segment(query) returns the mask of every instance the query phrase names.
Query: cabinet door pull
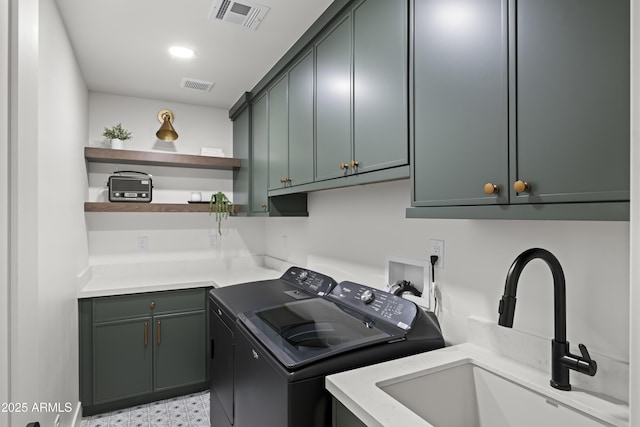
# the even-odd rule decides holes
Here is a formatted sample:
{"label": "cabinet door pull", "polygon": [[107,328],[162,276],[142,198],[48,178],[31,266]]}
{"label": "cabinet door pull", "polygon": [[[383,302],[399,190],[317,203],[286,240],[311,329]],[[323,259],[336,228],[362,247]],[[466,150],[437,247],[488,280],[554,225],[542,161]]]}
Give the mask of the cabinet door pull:
{"label": "cabinet door pull", "polygon": [[161,343],[161,322],[159,319],[157,322],[157,344],[160,345]]}
{"label": "cabinet door pull", "polygon": [[144,346],[146,347],[148,344],[148,325],[149,327],[148,321],[145,321],[144,324]]}
{"label": "cabinet door pull", "polygon": [[350,163],[351,168],[354,169],[358,168],[359,164],[359,162],[357,161],[352,160]]}
{"label": "cabinet door pull", "polygon": [[500,189],[501,188],[497,185],[492,183],[488,183],[484,185],[484,193],[488,195],[497,194],[499,193]]}
{"label": "cabinet door pull", "polygon": [[514,183],[514,192],[519,193],[531,191],[531,186],[528,182],[520,180],[519,180]]}
{"label": "cabinet door pull", "polygon": [[348,169],[349,165],[350,164],[344,163],[340,163],[340,169],[343,170]]}

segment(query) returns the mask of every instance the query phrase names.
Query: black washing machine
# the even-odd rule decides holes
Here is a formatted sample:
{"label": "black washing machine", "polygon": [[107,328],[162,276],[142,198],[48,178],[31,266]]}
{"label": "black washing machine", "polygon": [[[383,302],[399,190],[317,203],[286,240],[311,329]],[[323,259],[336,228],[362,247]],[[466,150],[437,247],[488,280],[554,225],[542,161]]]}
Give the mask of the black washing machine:
{"label": "black washing machine", "polygon": [[[351,282],[342,282],[315,298],[283,301],[237,313],[233,355],[226,354],[225,369],[233,371],[233,378],[227,379],[233,386],[233,425],[239,427],[331,427],[331,398],[324,385],[325,375],[444,347],[444,342],[437,319],[432,313],[425,313],[412,302],[379,290]],[[232,424],[220,424],[212,402],[212,427],[218,427]]]}
{"label": "black washing machine", "polygon": [[297,267],[291,267],[278,279],[239,284],[211,290],[209,295],[211,312],[210,317],[211,353],[210,375],[211,425],[218,427],[238,425],[236,418],[238,411],[236,407],[236,383],[237,371],[235,357],[237,353],[237,342],[238,334],[236,324],[237,317],[242,313],[289,302],[324,296],[336,286],[336,282],[329,277],[313,271]]}

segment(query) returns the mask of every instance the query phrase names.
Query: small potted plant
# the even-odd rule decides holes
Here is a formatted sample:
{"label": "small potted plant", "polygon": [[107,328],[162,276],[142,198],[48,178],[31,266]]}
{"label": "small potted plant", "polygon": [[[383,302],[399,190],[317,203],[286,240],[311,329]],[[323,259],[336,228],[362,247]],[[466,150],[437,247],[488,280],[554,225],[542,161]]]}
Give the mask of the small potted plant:
{"label": "small potted plant", "polygon": [[216,193],[211,195],[209,206],[209,215],[211,215],[214,211],[216,215],[216,221],[218,225],[218,231],[221,236],[221,220],[228,218],[229,214],[233,215],[234,211],[234,207],[232,202],[230,200],[225,194],[221,192]]}
{"label": "small potted plant", "polygon": [[102,135],[111,141],[111,147],[115,149],[122,149],[124,145],[122,144],[126,140],[131,139],[131,133],[122,127],[121,123],[118,124],[110,128],[105,127]]}

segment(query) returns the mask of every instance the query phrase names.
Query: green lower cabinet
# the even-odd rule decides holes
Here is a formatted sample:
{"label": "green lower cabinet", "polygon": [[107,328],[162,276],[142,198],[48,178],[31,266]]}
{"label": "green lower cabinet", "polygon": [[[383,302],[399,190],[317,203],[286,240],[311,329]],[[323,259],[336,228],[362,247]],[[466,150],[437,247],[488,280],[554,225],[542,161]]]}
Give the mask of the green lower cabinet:
{"label": "green lower cabinet", "polygon": [[151,317],[147,318],[95,324],[93,330],[94,353],[93,357],[94,373],[93,377],[94,389],[94,402],[98,404],[119,399],[135,397],[149,393],[153,391],[152,374],[152,349],[149,345],[148,340]]}
{"label": "green lower cabinet", "polygon": [[366,427],[366,424],[359,419],[337,399],[332,398],[332,427]]}
{"label": "green lower cabinet", "polygon": [[198,312],[164,315],[154,317],[155,336],[154,343],[154,387],[156,391],[182,386],[207,382],[206,369],[207,359],[202,356],[206,354],[207,334],[206,326],[207,322],[205,311]]}
{"label": "green lower cabinet", "polygon": [[80,331],[80,395],[84,416],[100,413],[203,390],[208,388],[209,368],[207,288],[83,299],[79,301]]}

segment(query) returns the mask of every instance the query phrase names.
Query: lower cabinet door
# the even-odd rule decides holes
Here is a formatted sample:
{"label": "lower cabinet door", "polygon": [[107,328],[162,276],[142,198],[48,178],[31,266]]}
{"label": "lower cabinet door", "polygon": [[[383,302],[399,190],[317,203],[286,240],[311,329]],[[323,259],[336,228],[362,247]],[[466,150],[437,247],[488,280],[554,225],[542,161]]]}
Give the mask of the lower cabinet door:
{"label": "lower cabinet door", "polygon": [[159,391],[175,387],[207,382],[207,349],[206,312],[204,310],[191,312],[153,316],[154,369],[155,391]]}
{"label": "lower cabinet door", "polygon": [[152,392],[152,366],[151,317],[147,318],[95,324],[93,333],[94,339],[93,361],[94,373],[93,371],[94,404],[99,404],[146,394]]}

